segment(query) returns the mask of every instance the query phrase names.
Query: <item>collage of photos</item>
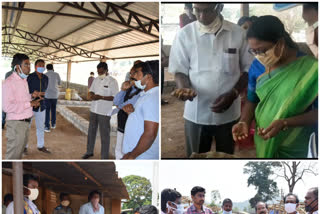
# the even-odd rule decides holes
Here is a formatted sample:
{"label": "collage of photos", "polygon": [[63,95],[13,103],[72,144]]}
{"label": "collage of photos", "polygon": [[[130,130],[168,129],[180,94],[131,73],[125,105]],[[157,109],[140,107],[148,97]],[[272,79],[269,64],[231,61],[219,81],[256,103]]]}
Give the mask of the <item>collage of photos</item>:
{"label": "collage of photos", "polygon": [[140,1],[90,1],[76,2],[45,0],[41,1],[2,1],[1,74],[1,105],[2,109],[1,168],[2,214],[318,214],[319,159],[318,94],[318,0],[292,2],[274,1],[260,2],[244,1],[234,2],[206,1],[202,2]]}

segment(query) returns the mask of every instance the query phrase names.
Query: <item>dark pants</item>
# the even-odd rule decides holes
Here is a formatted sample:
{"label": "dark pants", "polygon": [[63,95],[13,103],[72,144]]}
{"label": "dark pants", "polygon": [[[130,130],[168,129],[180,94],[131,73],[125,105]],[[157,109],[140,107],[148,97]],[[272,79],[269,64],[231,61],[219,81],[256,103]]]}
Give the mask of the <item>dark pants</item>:
{"label": "dark pants", "polygon": [[6,122],[6,114],[3,110],[2,112],[2,127],[4,127]]}
{"label": "dark pants", "polygon": [[45,121],[45,128],[50,128],[50,111],[51,113],[51,126],[55,126],[56,124],[56,111],[57,99],[45,99],[46,110]]}
{"label": "dark pants", "polygon": [[96,138],[98,127],[99,126],[100,133],[101,139],[101,159],[108,159],[109,152],[110,138],[110,117],[108,116],[101,115],[90,112],[90,117],[88,134],[87,147],[87,153],[85,153],[90,155],[94,153],[94,149]]}
{"label": "dark pants", "polygon": [[187,152],[187,158],[194,152],[199,153],[205,153],[210,151],[212,143],[213,137],[215,137],[216,145],[216,152],[222,152],[230,154],[234,154],[234,143],[232,135],[232,126],[237,123],[237,120],[226,124],[215,126],[217,125],[205,125],[197,124],[187,120],[185,120],[185,132]]}

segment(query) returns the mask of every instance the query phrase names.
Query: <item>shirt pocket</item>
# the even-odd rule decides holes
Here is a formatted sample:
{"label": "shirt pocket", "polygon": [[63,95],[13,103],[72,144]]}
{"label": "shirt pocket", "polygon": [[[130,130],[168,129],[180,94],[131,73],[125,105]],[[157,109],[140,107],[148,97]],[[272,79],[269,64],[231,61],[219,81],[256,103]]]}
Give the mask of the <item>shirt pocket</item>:
{"label": "shirt pocket", "polygon": [[238,70],[239,59],[239,55],[236,53],[223,53],[222,58],[222,68],[224,73],[232,75],[233,74]]}

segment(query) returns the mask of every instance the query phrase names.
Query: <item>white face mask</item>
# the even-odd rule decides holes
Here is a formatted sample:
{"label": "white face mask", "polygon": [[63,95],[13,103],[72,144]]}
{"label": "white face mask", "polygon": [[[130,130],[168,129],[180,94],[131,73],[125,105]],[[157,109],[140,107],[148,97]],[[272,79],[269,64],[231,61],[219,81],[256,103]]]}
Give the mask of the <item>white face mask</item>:
{"label": "white face mask", "polygon": [[100,75],[99,76],[100,79],[104,79],[106,76],[105,72],[104,74]]}
{"label": "white face mask", "polygon": [[184,213],[184,209],[182,205],[181,204],[177,204],[173,202],[170,203],[172,203],[178,208],[171,207],[167,201],[167,208],[169,213],[171,209],[173,212],[173,214],[182,214]]}
{"label": "white face mask", "polygon": [[232,214],[232,209],[231,211],[227,211],[223,210],[223,214]]}
{"label": "white face mask", "polygon": [[198,28],[201,33],[209,33],[213,34],[217,33],[217,31],[221,28],[222,24],[223,17],[221,16],[217,16],[213,21],[213,22],[208,25],[204,25],[198,21],[197,20],[198,24]]}
{"label": "white face mask", "polygon": [[143,90],[146,88],[146,85],[142,85],[141,82],[141,80],[137,80],[139,81],[135,81],[135,86],[140,89]]}
{"label": "white face mask", "polygon": [[315,30],[318,26],[318,22],[317,22],[311,26],[309,26],[306,30],[306,37],[307,43],[310,49],[317,59],[318,55],[318,48],[314,41],[315,39]]}
{"label": "white face mask", "polygon": [[26,188],[30,191],[30,195],[26,196],[32,201],[36,200],[39,194],[39,190],[36,188],[32,188],[24,187]]}
{"label": "white face mask", "polygon": [[292,203],[286,203],[285,206],[285,210],[287,213],[291,213],[296,212],[296,204]]}
{"label": "white face mask", "polygon": [[70,202],[69,200],[65,200],[61,202],[61,205],[65,207],[69,206]]}

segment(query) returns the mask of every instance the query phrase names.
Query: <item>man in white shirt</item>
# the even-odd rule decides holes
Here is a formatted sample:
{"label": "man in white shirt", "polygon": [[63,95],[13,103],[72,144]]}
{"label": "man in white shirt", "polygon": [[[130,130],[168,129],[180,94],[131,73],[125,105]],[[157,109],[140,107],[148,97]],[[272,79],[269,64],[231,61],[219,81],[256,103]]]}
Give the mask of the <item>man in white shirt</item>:
{"label": "man in white shirt", "polygon": [[90,117],[88,133],[87,152],[83,155],[82,159],[87,159],[93,155],[96,138],[98,127],[100,128],[101,144],[101,159],[108,159],[109,152],[110,138],[110,116],[106,116],[112,109],[113,101],[114,97],[118,92],[119,88],[116,79],[108,75],[108,65],[104,62],[100,62],[97,67],[97,72],[99,76],[95,78],[91,86],[89,95],[89,99],[92,100],[90,112]]}
{"label": "man in white shirt", "polygon": [[189,24],[179,31],[173,43],[170,54],[169,72],[175,74],[175,79],[177,87],[173,94],[181,100],[186,101],[184,113],[185,123],[185,133],[188,158],[193,152],[202,153],[210,151],[213,136],[215,136],[216,146],[216,151],[233,154],[234,150],[234,142],[232,138],[232,125],[236,123],[240,116],[240,99],[239,94],[247,87],[248,77],[247,72],[252,62],[253,58],[248,52],[248,47],[245,32],[242,28],[230,22],[224,20],[221,14],[223,4],[210,3],[204,4],[205,3],[197,4],[193,4],[194,12],[197,17],[197,21]]}
{"label": "man in white shirt", "polygon": [[305,197],[305,202],[304,200],[305,206],[305,210],[307,213],[308,214],[318,214],[318,187],[314,187],[309,189]]}
{"label": "man in white shirt", "polygon": [[104,209],[104,207],[98,203],[102,200],[101,194],[99,191],[93,190],[95,191],[90,192],[88,198],[89,202],[81,206],[80,209],[79,214],[105,214]]}

